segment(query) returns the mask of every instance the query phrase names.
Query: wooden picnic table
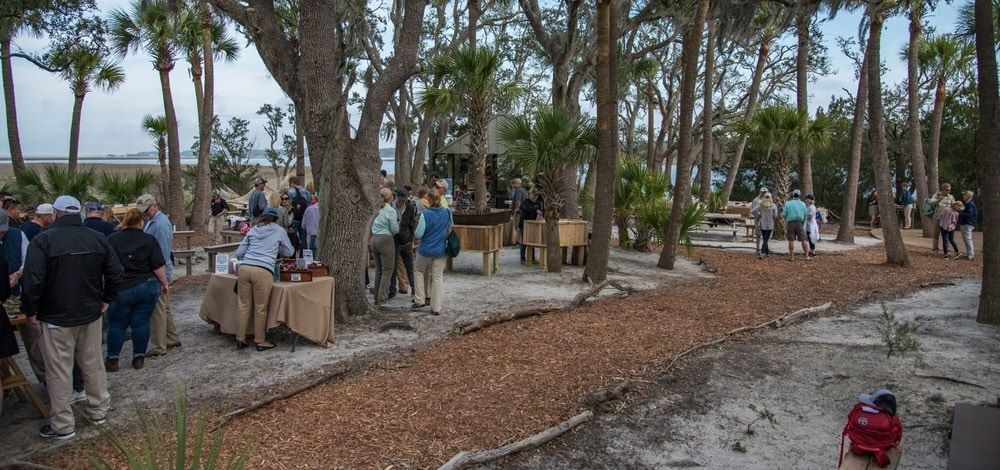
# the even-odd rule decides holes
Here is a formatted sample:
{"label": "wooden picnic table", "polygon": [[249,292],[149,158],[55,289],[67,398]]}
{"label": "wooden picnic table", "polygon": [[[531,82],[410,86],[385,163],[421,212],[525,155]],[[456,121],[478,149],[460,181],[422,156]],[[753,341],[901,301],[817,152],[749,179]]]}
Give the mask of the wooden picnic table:
{"label": "wooden picnic table", "polygon": [[175,238],[179,236],[186,238],[186,250],[191,250],[191,239],[195,232],[193,231],[186,230],[184,231],[175,231],[173,232]]}
{"label": "wooden picnic table", "polygon": [[733,242],[737,240],[737,234],[741,224],[745,225],[745,218],[742,214],[719,213],[709,213],[704,216],[704,221],[708,226],[725,225],[732,229]]}

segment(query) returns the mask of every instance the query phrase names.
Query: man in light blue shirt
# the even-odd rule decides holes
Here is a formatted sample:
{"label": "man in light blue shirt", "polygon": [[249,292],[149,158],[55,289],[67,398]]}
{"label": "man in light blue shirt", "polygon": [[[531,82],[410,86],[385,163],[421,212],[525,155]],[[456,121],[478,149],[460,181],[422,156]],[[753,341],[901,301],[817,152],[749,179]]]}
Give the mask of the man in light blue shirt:
{"label": "man in light blue shirt", "polygon": [[[167,215],[161,212],[155,198],[149,194],[144,194],[136,200],[137,208],[143,213],[143,217],[146,221],[144,232],[153,236],[160,247],[164,258],[167,277],[169,281],[173,282],[173,261],[171,256],[173,240],[173,226]],[[181,346],[172,314],[170,310],[169,295],[160,294],[154,312],[150,320],[150,342],[147,356],[153,357],[165,355],[168,348],[173,348]]]}
{"label": "man in light blue shirt", "polygon": [[789,253],[789,260],[794,260],[794,255],[795,241],[800,241],[803,252],[807,261],[811,261],[813,258],[809,256],[809,251],[807,245],[807,239],[804,225],[807,209],[805,204],[800,200],[801,192],[797,189],[792,192],[792,197],[785,204],[783,211],[783,217],[786,222],[786,231]]}

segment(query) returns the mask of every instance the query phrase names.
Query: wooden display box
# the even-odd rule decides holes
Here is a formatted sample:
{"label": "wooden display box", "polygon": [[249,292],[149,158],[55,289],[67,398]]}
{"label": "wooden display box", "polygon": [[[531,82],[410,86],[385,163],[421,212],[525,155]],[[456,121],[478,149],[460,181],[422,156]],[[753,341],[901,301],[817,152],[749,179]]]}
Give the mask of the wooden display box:
{"label": "wooden display box", "polygon": [[302,271],[280,271],[280,282],[312,282],[313,278],[313,273],[307,269]]}
{"label": "wooden display box", "polygon": [[319,266],[312,266],[308,268],[311,272],[313,277],[326,277],[330,276],[329,266],[321,265]]}
{"label": "wooden display box", "polygon": [[[499,271],[499,252],[503,246],[504,230],[502,224],[488,226],[480,225],[454,225],[453,229],[460,239],[460,254],[464,252],[481,252],[483,256],[483,275],[488,277]],[[446,270],[452,270],[452,259],[450,256],[447,261]]]}
{"label": "wooden display box", "polygon": [[[563,250],[563,257],[564,263],[571,252],[574,264],[582,266],[585,262],[589,241],[587,221],[575,219],[560,219],[558,223],[559,231],[559,245]],[[545,220],[525,220],[523,239],[527,248],[526,257],[529,262],[534,262],[534,249],[539,248],[541,268],[547,268]]]}

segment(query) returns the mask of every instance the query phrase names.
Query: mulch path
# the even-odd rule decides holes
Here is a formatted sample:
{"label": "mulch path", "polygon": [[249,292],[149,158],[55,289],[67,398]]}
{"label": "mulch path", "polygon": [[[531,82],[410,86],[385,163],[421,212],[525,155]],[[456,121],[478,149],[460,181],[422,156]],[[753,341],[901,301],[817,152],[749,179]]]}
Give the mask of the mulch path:
{"label": "mulch path", "polygon": [[[248,468],[332,468],[437,467],[458,451],[492,448],[533,434],[579,413],[582,399],[588,391],[606,387],[626,377],[637,379],[657,377],[671,357],[689,347],[720,336],[734,328],[756,324],[793,311],[832,300],[839,311],[859,303],[898,296],[920,288],[921,283],[981,275],[981,262],[945,261],[925,250],[911,249],[912,269],[886,267],[881,246],[822,256],[816,262],[789,262],[779,256],[763,262],[751,255],[715,250],[697,250],[693,256],[718,269],[717,277],[618,300],[595,301],[574,309],[497,325],[472,334],[442,341],[412,355],[393,368],[373,368],[327,383],[233,420],[229,425],[224,452],[230,455],[248,446],[252,453]],[[78,449],[53,456],[50,463],[62,468],[82,465]]]}

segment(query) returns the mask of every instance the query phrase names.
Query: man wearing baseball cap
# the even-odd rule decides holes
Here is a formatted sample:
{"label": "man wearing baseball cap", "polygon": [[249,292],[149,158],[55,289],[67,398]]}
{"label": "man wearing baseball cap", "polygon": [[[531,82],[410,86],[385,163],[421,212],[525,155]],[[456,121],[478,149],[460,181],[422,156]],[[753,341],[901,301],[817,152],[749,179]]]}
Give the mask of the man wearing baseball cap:
{"label": "man wearing baseball cap", "polygon": [[89,202],[85,204],[85,213],[86,217],[83,222],[85,226],[105,235],[106,237],[115,232],[116,224],[104,220],[104,206],[99,202]]}
{"label": "man wearing baseball cap", "polygon": [[434,185],[437,190],[439,195],[441,196],[440,201],[440,207],[448,209],[449,205],[446,196],[448,189],[448,181],[442,178],[435,181]]}
{"label": "man wearing baseball cap", "polygon": [[35,216],[30,221],[23,224],[20,230],[27,238],[29,242],[51,224],[55,220],[53,204],[44,203],[37,206],[34,212]]}
{"label": "man wearing baseball cap", "polygon": [[103,424],[110,409],[110,401],[101,351],[102,335],[102,314],[115,299],[123,277],[123,268],[104,236],[83,226],[80,216],[81,203],[71,196],[59,196],[53,204],[56,219],[49,229],[35,237],[28,247],[22,282],[22,311],[32,323],[41,325],[46,384],[51,406],[50,421],[38,431],[41,437],[65,440],[75,436],[75,421],[71,403],[73,366],[75,361],[84,375],[86,396],[84,409],[92,423]]}
{"label": "man wearing baseball cap", "polygon": [[[151,194],[142,194],[136,201],[137,207],[146,221],[144,232],[153,236],[157,240],[164,258],[168,282],[173,282],[173,258],[171,254],[173,242],[173,226],[167,215],[160,211],[157,201]],[[155,358],[166,354],[168,348],[173,348],[181,346],[172,313],[170,309],[169,294],[165,295],[161,294],[158,298],[154,312],[150,320],[150,341],[146,356]]]}
{"label": "man wearing baseball cap", "polygon": [[255,218],[260,217],[265,209],[269,206],[266,195],[265,190],[268,180],[259,176],[253,179],[254,190],[250,195],[247,209],[251,218]]}

